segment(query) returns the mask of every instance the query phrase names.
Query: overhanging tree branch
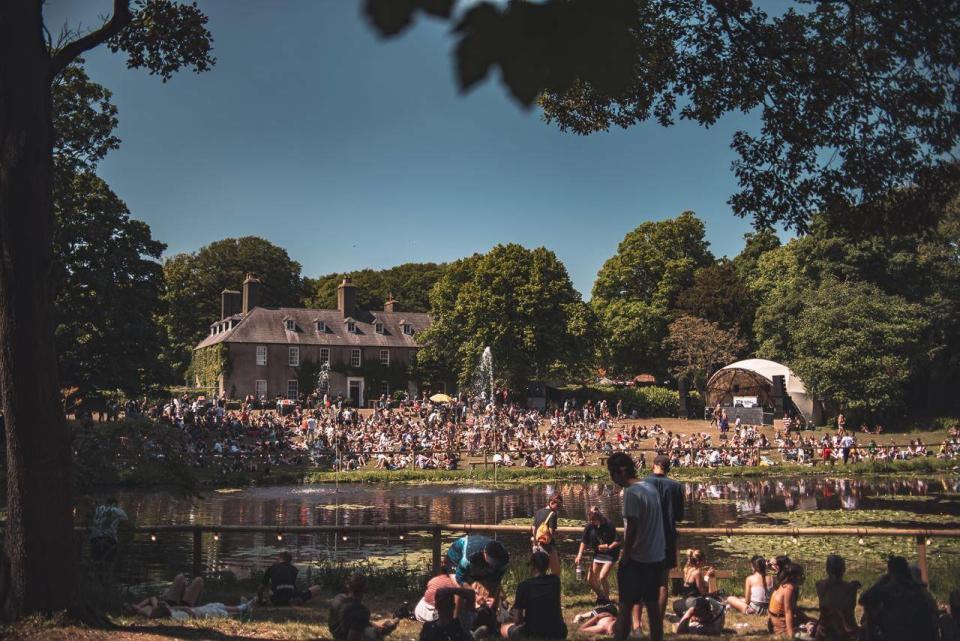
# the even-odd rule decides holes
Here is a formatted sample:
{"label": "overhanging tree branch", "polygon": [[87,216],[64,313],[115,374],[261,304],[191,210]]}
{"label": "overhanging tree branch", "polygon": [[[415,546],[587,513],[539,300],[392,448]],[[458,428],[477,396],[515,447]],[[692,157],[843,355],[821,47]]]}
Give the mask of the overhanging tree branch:
{"label": "overhanging tree branch", "polygon": [[84,36],[70,42],[58,50],[51,58],[50,74],[52,78],[61,71],[76,58],[83,53],[94,48],[117,34],[132,21],[133,17],[129,7],[129,0],[114,0],[113,14],[109,21],[100,28]]}

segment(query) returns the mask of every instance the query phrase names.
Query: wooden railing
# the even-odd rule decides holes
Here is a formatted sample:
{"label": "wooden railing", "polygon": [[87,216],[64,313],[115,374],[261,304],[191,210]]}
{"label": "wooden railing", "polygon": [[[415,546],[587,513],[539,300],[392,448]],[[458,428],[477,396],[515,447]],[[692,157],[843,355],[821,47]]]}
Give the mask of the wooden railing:
{"label": "wooden railing", "polygon": [[[192,563],[194,576],[202,576],[202,535],[207,532],[217,538],[229,533],[260,533],[275,534],[280,539],[289,534],[306,534],[335,533],[338,537],[352,533],[396,534],[398,537],[408,533],[427,532],[431,539],[433,573],[439,572],[442,561],[442,540],[444,532],[455,533],[488,532],[493,533],[531,534],[531,526],[491,524],[455,524],[404,523],[398,524],[341,526],[335,525],[300,526],[228,525],[172,525],[140,526],[133,528],[133,532],[150,535],[154,540],[162,533],[192,533]],[[907,537],[916,539],[917,561],[924,582],[928,582],[927,544],[931,538],[960,538],[960,529],[847,527],[843,528],[810,527],[800,528],[754,527],[726,528],[695,527],[680,527],[678,531],[679,536],[711,536],[730,537],[739,535],[800,537],[807,536],[855,536],[859,538],[882,537]],[[583,527],[561,526],[556,531],[566,534],[581,534]]]}

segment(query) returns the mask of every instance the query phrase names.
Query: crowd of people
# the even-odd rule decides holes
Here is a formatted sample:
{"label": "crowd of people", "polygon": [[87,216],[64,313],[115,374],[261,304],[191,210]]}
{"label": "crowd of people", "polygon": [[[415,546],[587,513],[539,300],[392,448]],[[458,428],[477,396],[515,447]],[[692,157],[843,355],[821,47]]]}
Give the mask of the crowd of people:
{"label": "crowd of people", "polygon": [[[664,621],[669,619],[675,633],[710,636],[723,633],[729,608],[764,624],[769,633],[784,638],[824,641],[872,641],[901,639],[915,641],[960,641],[960,592],[952,592],[948,605],[940,609],[924,583],[921,571],[899,556],[889,558],[887,572],[865,591],[858,582],[845,579],[845,560],[836,554],[825,557],[826,578],[816,583],[817,608],[802,608],[800,598],[806,578],[804,567],[785,555],[770,559],[754,556],[741,594],[725,595],[716,588],[716,572],[699,549],[686,550],[684,568],[674,571],[678,559],[676,523],[684,518],[685,498],[680,484],[669,478],[670,458],[661,454],[654,459],[651,473],[642,478],[635,462],[626,452],[611,454],[606,464],[612,481],[622,488],[624,524],[622,538],[598,508],[591,509],[574,562],[579,576],[582,560],[589,559],[586,581],[597,597],[594,609],[573,616],[571,622],[583,636],[611,636],[617,641],[646,632],[652,641],[664,638]],[[529,577],[519,582],[511,595],[502,586],[512,558],[502,542],[471,532],[451,543],[439,572],[427,581],[416,607],[401,606],[391,618],[375,621],[364,601],[366,582],[361,574],[350,575],[342,592],[329,599],[329,630],[336,641],[381,641],[398,627],[400,620],[408,617],[422,624],[420,641],[469,641],[499,637],[512,641],[524,639],[566,639],[570,632],[563,606],[557,531],[563,506],[562,496],[554,493],[533,516],[530,528],[531,552],[526,560]],[[128,606],[129,612],[152,618],[171,617],[178,619],[250,616],[257,602],[282,607],[318,600],[320,587],[297,588],[297,569],[285,551],[265,573],[260,595],[231,607],[219,602],[199,605],[204,581],[178,575],[167,593]],[[616,570],[617,599],[613,599],[609,577]],[[668,608],[668,588],[673,578],[678,584]],[[859,622],[856,615],[858,603],[863,610]]]}
{"label": "crowd of people", "polygon": [[[621,403],[612,410],[604,400],[579,405],[572,399],[543,412],[516,404],[463,394],[450,402],[434,403],[424,396],[397,403],[383,396],[372,411],[352,408],[342,398],[310,397],[299,403],[281,403],[267,409],[252,399],[239,403],[183,395],[152,404],[145,399],[111,407],[110,416],[143,416],[178,428],[181,450],[192,465],[230,472],[267,470],[279,466],[329,466],[341,470],[370,469],[457,469],[464,464],[461,457],[487,455],[490,463],[500,466],[545,467],[588,466],[615,453],[643,450],[669,455],[673,467],[765,466],[786,462],[811,465],[909,459],[919,457],[960,458],[960,436],[955,432],[934,450],[917,438],[907,444],[879,443],[875,432],[860,436],[839,427],[835,434],[814,435],[794,430],[796,423],[788,420],[770,438],[757,426],[742,424],[740,419],[714,433],[701,431],[684,435],[667,430],[658,424],[644,425],[627,419]],[[639,452],[640,468],[646,467],[646,457]],[[87,419],[87,430],[95,429]]]}

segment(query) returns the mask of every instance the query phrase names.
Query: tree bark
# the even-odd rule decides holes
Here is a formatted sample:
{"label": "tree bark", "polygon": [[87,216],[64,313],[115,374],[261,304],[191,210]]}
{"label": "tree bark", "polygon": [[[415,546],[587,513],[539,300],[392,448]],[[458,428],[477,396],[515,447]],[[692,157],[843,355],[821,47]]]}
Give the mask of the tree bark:
{"label": "tree bark", "polygon": [[6,423],[7,513],[4,547],[10,576],[9,591],[2,611],[9,619],[26,613],[59,611],[71,606],[76,596],[77,563],[73,532],[70,442],[59,399],[55,349],[51,275],[53,229],[52,178],[51,62],[44,41],[40,0],[5,0],[0,3],[0,395]]}

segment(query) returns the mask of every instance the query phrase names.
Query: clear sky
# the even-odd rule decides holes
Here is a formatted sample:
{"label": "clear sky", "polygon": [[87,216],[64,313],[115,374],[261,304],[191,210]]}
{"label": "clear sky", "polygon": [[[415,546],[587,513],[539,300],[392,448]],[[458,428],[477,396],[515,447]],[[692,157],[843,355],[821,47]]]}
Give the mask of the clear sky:
{"label": "clear sky", "polygon": [[[750,222],[735,217],[726,202],[736,188],[729,145],[733,130],[755,127],[755,119],[734,114],[708,130],[687,123],[664,129],[653,123],[586,137],[563,133],[513,103],[495,77],[464,97],[457,92],[447,24],[425,18],[398,38],[382,41],[362,19],[359,0],[200,0],[215,38],[216,67],[204,74],[180,73],[166,84],[142,71],[126,70],[123,57],[102,48],[86,55],[90,77],[112,90],[119,110],[121,146],[101,164],[99,172],[173,255],[222,238],[257,234],[285,248],[307,276],[416,261],[448,261],[507,242],[548,247],[565,263],[576,287],[588,298],[596,273],[626,233],[644,221],[664,219],[692,209],[705,221],[711,248],[717,256],[738,254]],[[54,34],[65,20],[89,28],[110,11],[109,0],[48,0],[45,15]]]}

